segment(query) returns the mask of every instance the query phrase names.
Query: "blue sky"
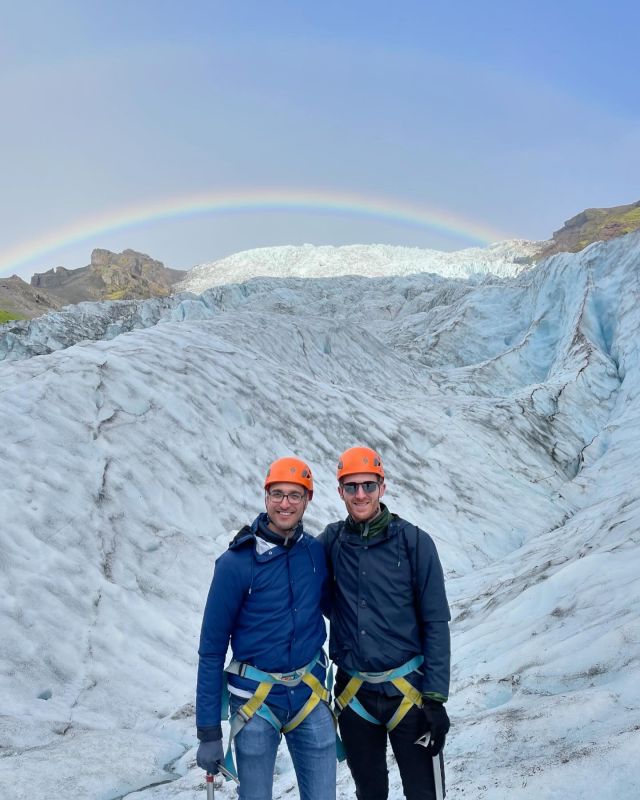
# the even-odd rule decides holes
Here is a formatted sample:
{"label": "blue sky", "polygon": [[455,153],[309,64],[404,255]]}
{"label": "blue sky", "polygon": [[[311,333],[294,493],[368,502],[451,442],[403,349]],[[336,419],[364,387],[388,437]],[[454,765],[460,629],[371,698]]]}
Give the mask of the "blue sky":
{"label": "blue sky", "polygon": [[[179,269],[250,247],[297,243],[334,244],[379,242],[451,249],[472,245],[478,229],[532,239],[545,239],[569,217],[586,207],[624,204],[640,200],[640,90],[637,66],[638,3],[620,2],[610,9],[596,2],[394,2],[257,2],[136,0],[82,3],[25,0],[0,11],[0,178],[0,273],[27,276],[60,264],[72,268],[87,264],[93,247],[139,249]],[[366,215],[357,203],[283,209],[251,207],[161,217],[127,211],[160,206],[178,209],[193,196],[269,197],[269,192],[371,200],[382,209],[422,208],[425,225],[405,224],[391,214]]]}

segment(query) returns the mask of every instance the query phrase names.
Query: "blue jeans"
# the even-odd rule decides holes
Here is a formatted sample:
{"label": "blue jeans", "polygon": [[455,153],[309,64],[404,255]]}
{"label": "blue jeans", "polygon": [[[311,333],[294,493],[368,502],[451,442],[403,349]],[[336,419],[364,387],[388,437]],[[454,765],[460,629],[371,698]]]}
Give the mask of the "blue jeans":
{"label": "blue jeans", "polygon": [[[320,702],[301,724],[285,735],[287,746],[292,759],[298,782],[300,800],[336,800],[336,733],[332,714],[326,704]],[[238,774],[240,782],[239,795],[240,800],[272,800],[272,788],[276,754],[281,736],[268,721],[255,715],[242,729],[234,739]],[[271,708],[283,725],[295,715],[281,709]],[[230,710],[233,714],[247,700],[230,695]]]}

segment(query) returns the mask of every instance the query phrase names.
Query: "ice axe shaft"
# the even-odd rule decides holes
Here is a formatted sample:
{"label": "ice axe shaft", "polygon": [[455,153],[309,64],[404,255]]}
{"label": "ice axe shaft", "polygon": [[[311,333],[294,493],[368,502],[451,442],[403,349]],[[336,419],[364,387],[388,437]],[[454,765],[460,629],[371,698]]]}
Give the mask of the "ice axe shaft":
{"label": "ice axe shaft", "polygon": [[442,777],[440,754],[433,756],[432,760],[436,795],[436,800],[444,800],[444,789]]}
{"label": "ice axe shaft", "polygon": [[[444,800],[444,788],[442,774],[442,770],[441,753],[439,753],[432,757],[432,762],[435,788],[436,796],[436,800]],[[431,739],[429,730],[425,734],[417,739],[415,743],[426,748],[430,743]]]}
{"label": "ice axe shaft", "polygon": [[[206,775],[207,800],[214,800],[215,795],[214,774],[207,772]],[[236,775],[230,771],[222,763],[217,762],[216,766],[219,773],[224,776],[228,780],[232,780],[239,786],[240,782]]]}

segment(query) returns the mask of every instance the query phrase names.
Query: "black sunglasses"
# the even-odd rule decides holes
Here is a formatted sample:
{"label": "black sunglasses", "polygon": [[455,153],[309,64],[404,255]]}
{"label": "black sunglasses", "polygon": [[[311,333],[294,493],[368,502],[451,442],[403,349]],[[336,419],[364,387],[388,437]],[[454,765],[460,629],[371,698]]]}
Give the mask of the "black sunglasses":
{"label": "black sunglasses", "polygon": [[356,482],[341,483],[342,488],[346,494],[352,496],[357,493],[358,487],[362,487],[365,493],[369,494],[373,494],[380,485],[379,481],[367,481],[358,483]]}

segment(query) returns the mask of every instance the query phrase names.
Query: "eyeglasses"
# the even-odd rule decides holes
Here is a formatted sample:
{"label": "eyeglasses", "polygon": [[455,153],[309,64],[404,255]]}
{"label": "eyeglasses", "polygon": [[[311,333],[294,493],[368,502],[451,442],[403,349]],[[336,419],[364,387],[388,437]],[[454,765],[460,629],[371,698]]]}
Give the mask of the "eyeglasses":
{"label": "eyeglasses", "polygon": [[351,496],[356,495],[359,487],[362,487],[365,493],[369,494],[373,494],[380,485],[379,481],[367,481],[359,483],[355,482],[341,483],[342,488],[346,494]]}
{"label": "eyeglasses", "polygon": [[296,505],[302,502],[305,497],[305,493],[295,492],[285,493],[279,490],[267,490],[267,495],[269,499],[275,502],[282,502],[286,497],[291,505]]}

